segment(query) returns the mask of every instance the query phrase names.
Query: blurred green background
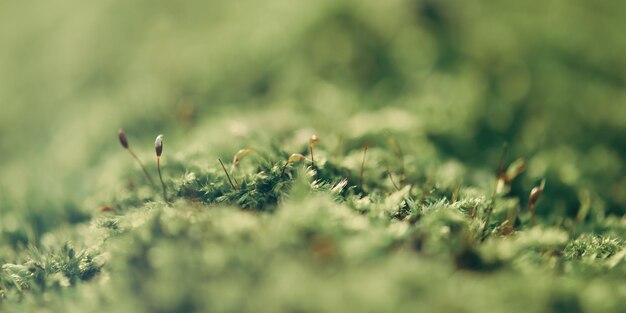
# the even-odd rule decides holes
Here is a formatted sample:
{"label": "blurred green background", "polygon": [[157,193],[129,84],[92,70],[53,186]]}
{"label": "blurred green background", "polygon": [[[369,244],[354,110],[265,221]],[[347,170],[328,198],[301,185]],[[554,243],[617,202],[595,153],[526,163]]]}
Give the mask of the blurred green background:
{"label": "blurred green background", "polygon": [[104,193],[130,164],[115,137],[118,128],[124,127],[132,144],[144,159],[150,160],[152,139],[159,133],[166,133],[166,151],[203,149],[216,156],[239,150],[238,140],[257,138],[281,141],[301,129],[310,129],[326,136],[358,137],[385,130],[399,134],[401,144],[420,152],[421,141],[435,148],[437,157],[457,160],[467,167],[494,171],[503,141],[510,142],[510,159],[524,156],[530,165],[521,190],[527,190],[542,177],[549,179],[543,214],[576,215],[582,196],[592,202],[595,216],[626,213],[626,179],[623,174],[626,152],[626,36],[626,1],[406,1],[174,1],[0,1],[0,213],[5,230],[30,225],[33,236],[59,224],[87,219],[99,203],[89,200]]}

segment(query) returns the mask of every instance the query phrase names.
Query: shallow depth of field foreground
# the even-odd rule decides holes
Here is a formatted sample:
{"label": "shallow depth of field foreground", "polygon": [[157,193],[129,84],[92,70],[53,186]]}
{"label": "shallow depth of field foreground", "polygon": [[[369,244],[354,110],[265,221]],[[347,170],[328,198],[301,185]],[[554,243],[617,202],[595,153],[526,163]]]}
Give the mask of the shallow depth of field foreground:
{"label": "shallow depth of field foreground", "polygon": [[626,300],[626,1],[459,1],[447,0],[333,1],[198,1],[8,1],[0,2],[0,312],[508,312],[625,312]]}

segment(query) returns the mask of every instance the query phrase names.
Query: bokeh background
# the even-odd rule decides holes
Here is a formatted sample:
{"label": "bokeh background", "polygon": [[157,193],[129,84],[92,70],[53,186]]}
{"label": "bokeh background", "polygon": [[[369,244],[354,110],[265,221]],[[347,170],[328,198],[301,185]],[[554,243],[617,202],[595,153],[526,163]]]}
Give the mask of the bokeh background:
{"label": "bokeh background", "polygon": [[510,142],[509,160],[523,156],[528,162],[527,176],[520,181],[520,194],[545,176],[549,182],[540,215],[575,215],[582,202],[591,203],[594,216],[626,213],[626,179],[624,173],[626,150],[626,36],[626,1],[425,1],[411,0],[367,1],[146,1],[4,1],[0,1],[0,214],[3,232],[25,227],[33,238],[51,228],[88,219],[98,204],[89,199],[106,191],[130,162],[115,139],[118,128],[124,128],[141,157],[149,160],[155,134],[165,133],[167,150],[203,148],[216,156],[240,148],[236,141],[242,138],[284,142],[300,129],[309,129],[327,137],[358,138],[377,131],[391,131],[397,135],[401,144],[438,158],[457,160],[469,168],[495,171],[503,141]]}

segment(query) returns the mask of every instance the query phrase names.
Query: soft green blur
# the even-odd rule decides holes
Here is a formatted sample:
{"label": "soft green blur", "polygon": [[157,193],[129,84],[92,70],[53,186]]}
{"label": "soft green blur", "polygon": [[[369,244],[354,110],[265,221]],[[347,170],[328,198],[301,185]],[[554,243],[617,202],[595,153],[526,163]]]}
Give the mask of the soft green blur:
{"label": "soft green blur", "polygon": [[[626,50],[624,7],[623,1],[509,1],[494,3],[487,1],[325,1],[305,2],[283,1],[183,1],[107,1],[92,2],[68,1],[4,1],[0,3],[0,140],[3,194],[19,202],[33,200],[33,192],[52,204],[89,195],[93,186],[83,174],[116,152],[114,134],[120,127],[146,143],[161,131],[184,146],[186,136],[207,118],[236,119],[238,115],[284,108],[308,117],[301,127],[348,135],[378,127],[425,134],[445,154],[481,167],[495,168],[502,141],[511,143],[511,156],[529,158],[533,176],[548,176],[550,184],[563,192],[560,207],[571,210],[580,189],[590,190],[603,211],[623,213],[626,202],[626,182],[620,173],[624,166],[626,121],[624,57]],[[364,120],[354,128],[346,127],[347,118],[370,111],[383,120]],[[259,123],[249,132],[262,132],[266,125]],[[274,116],[271,123],[281,123],[282,114]]]}

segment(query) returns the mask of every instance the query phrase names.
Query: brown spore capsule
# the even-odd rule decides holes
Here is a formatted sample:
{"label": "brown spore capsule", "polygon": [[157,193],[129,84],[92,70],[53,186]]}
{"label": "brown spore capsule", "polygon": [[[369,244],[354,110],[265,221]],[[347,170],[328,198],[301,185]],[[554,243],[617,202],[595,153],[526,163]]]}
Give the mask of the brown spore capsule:
{"label": "brown spore capsule", "polygon": [[118,133],[118,137],[121,144],[125,149],[128,149],[129,147],[128,141],[124,131],[121,128]]}
{"label": "brown spore capsule", "polygon": [[155,146],[156,156],[159,157],[161,156],[163,148],[163,135],[158,135],[155,141]]}

